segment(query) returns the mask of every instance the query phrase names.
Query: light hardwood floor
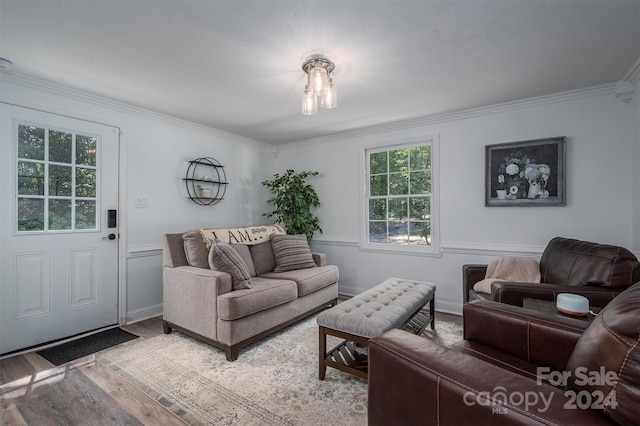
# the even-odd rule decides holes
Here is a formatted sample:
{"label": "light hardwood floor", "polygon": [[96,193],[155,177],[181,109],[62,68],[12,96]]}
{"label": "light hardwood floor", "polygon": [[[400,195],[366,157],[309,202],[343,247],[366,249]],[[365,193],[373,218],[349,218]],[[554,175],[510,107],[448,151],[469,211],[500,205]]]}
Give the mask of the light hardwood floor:
{"label": "light hardwood floor", "polygon": [[[35,351],[0,360],[0,425],[66,425],[184,425],[184,422],[110,370],[95,361],[95,355],[90,355],[57,367],[41,357]],[[163,332],[161,316],[126,326],[122,328],[143,338],[151,338]],[[435,320],[444,320],[462,323],[462,317],[438,312]]]}
{"label": "light hardwood floor", "polygon": [[[41,357],[35,351],[0,360],[0,424],[6,425],[185,425],[182,421],[110,370],[95,362],[95,355],[90,355],[57,367]],[[150,338],[162,333],[162,319],[157,317],[121,328],[144,338]]]}

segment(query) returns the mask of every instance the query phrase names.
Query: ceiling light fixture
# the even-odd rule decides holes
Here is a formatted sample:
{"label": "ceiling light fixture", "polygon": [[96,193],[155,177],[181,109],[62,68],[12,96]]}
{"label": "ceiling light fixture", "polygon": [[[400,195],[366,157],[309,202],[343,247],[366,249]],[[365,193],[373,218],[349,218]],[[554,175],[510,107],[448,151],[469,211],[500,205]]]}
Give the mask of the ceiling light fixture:
{"label": "ceiling light fixture", "polygon": [[336,87],[331,77],[330,73],[334,70],[335,66],[333,62],[325,58],[312,58],[303,63],[302,68],[308,76],[306,85],[303,92],[302,101],[302,113],[306,115],[315,115],[318,111],[318,99],[320,99],[321,108],[332,109],[337,106],[337,96]]}

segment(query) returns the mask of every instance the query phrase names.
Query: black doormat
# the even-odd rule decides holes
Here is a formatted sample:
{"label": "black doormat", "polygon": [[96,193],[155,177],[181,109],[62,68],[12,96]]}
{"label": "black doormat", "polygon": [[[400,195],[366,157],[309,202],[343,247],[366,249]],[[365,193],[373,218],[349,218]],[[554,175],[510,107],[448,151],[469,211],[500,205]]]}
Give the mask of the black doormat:
{"label": "black doormat", "polygon": [[140,337],[136,335],[123,330],[119,328],[113,328],[108,330],[46,349],[37,352],[37,354],[48,360],[48,361],[57,366],[65,363],[128,341]]}

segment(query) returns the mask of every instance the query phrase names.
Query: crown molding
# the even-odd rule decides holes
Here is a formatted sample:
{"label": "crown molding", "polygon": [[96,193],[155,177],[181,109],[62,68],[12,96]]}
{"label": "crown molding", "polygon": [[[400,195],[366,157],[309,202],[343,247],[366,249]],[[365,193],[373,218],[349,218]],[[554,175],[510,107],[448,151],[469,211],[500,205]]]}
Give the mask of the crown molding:
{"label": "crown molding", "polygon": [[626,81],[620,81],[616,82],[615,91],[615,97],[625,103],[630,104],[632,100],[634,92],[634,85]]}
{"label": "crown molding", "polygon": [[127,104],[98,95],[29,75],[12,72],[0,74],[0,82],[5,82],[83,102],[120,112],[158,121],[168,124],[203,133],[230,141],[258,147],[268,150],[272,145],[264,142],[244,137],[234,134],[161,113]]}
{"label": "crown molding", "polygon": [[640,56],[636,61],[631,67],[628,71],[623,78],[623,80],[628,82],[634,85],[636,85],[640,83]]}
{"label": "crown molding", "polygon": [[492,105],[453,112],[427,116],[415,119],[392,122],[334,134],[322,137],[309,139],[278,145],[278,149],[288,149],[339,141],[388,132],[393,132],[401,130],[459,120],[467,119],[519,109],[564,102],[598,96],[611,95],[615,89],[615,82],[601,85],[561,92],[558,93]]}

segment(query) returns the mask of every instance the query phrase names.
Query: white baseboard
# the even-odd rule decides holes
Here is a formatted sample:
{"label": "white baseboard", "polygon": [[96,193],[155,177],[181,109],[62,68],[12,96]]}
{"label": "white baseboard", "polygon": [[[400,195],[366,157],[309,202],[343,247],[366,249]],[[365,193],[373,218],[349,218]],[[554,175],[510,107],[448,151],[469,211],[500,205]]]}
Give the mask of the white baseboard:
{"label": "white baseboard", "polygon": [[448,301],[439,301],[436,296],[435,307],[435,311],[440,312],[447,313],[457,315],[462,315],[462,304],[460,303]]}
{"label": "white baseboard", "polygon": [[120,325],[129,325],[133,323],[159,316],[163,315],[163,304],[159,304],[152,306],[143,308],[127,312],[127,315],[123,324]]}

